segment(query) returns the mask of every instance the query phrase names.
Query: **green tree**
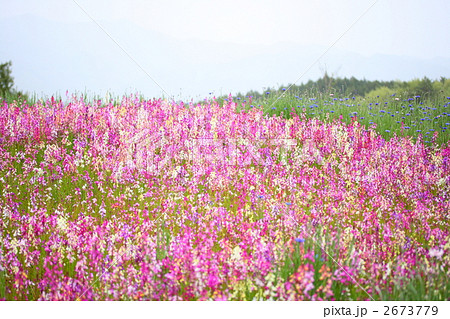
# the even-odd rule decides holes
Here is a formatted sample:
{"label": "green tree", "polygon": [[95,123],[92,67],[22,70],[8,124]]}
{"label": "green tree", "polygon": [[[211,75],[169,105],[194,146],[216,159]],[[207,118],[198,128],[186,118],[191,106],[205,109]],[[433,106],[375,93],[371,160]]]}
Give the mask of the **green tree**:
{"label": "green tree", "polygon": [[14,80],[11,74],[12,73],[11,69],[12,63],[11,61],[1,64],[0,65],[0,95],[3,96],[12,93],[14,82]]}
{"label": "green tree", "polygon": [[11,69],[12,63],[11,61],[1,64],[0,65],[0,97],[7,102],[11,102],[15,101],[22,102],[30,100],[28,94],[17,90],[13,88],[14,84],[14,78],[12,77],[12,73]]}
{"label": "green tree", "polygon": [[434,81],[433,84],[433,90],[437,96],[443,96],[447,97],[450,96],[450,79],[446,79],[445,77],[440,77],[442,78],[438,81]]}
{"label": "green tree", "polygon": [[385,99],[389,97],[389,96],[393,96],[396,92],[395,90],[391,89],[386,86],[381,86],[371,91],[365,95],[366,98],[373,99],[380,97],[381,99]]}
{"label": "green tree", "polygon": [[431,80],[426,77],[420,80],[418,79],[413,80],[408,83],[410,93],[416,95],[423,97],[421,98],[427,97],[431,97],[433,94],[433,85]]}

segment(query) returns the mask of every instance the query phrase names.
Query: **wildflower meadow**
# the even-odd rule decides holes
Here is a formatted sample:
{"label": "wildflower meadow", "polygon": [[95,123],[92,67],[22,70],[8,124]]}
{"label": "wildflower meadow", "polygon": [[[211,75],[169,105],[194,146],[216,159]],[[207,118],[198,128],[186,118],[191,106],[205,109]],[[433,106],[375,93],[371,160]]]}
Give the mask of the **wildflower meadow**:
{"label": "wildflower meadow", "polygon": [[[65,102],[53,97],[33,103],[3,102],[0,106],[0,300],[447,300],[449,296],[449,279],[450,144],[446,138],[448,121],[445,101],[439,106],[414,104],[416,100],[403,103],[392,98],[392,102],[358,106],[355,102],[327,97],[328,102],[320,104],[321,116],[310,116],[320,106],[313,100],[293,96],[292,104],[261,107],[229,97],[224,100],[208,99],[201,103],[183,103],[160,99],[146,100],[135,94],[118,101],[90,100],[75,95]],[[423,119],[414,125],[428,125],[422,134],[406,134],[413,112],[420,112]],[[382,127],[375,122],[383,115],[399,130]],[[348,112],[348,116],[332,118],[337,105]]]}

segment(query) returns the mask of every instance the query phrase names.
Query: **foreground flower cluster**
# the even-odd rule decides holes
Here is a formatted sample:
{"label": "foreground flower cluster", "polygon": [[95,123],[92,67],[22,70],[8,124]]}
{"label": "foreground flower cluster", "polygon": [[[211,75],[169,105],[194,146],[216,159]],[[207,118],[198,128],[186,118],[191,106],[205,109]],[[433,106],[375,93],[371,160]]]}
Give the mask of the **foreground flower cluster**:
{"label": "foreground flower cluster", "polygon": [[423,299],[444,299],[448,297],[450,147],[431,148],[407,138],[385,140],[371,129],[367,130],[355,121],[348,126],[340,122],[324,123],[314,119],[267,117],[259,110],[237,113],[231,97],[223,106],[213,100],[200,105],[176,104],[161,100],[144,101],[132,95],[117,105],[86,102],[75,97],[67,105],[53,99],[33,105],[3,104],[0,108],[0,232],[2,245],[0,259],[0,298],[8,300],[353,300],[418,298]]}

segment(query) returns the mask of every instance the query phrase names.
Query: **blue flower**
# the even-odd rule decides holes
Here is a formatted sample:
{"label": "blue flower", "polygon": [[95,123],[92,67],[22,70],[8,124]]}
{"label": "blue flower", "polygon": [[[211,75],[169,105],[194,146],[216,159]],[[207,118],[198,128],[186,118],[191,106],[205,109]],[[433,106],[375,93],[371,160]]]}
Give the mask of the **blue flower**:
{"label": "blue flower", "polygon": [[[315,259],[318,259],[319,257],[319,255],[317,254],[315,254]],[[320,258],[320,261],[324,261],[324,259],[322,258]]]}
{"label": "blue flower", "polygon": [[299,243],[301,243],[305,242],[305,239],[301,238],[296,238],[295,241]]}
{"label": "blue flower", "polygon": [[287,202],[286,201],[286,205],[291,206],[292,204],[293,203]]}

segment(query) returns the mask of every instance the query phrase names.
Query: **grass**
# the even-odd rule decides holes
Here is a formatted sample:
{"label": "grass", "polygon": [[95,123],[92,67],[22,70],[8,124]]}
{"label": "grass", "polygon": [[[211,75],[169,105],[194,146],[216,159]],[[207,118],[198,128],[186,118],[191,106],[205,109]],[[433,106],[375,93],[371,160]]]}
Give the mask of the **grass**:
{"label": "grass", "polygon": [[[416,141],[419,137],[425,144],[441,146],[447,143],[450,139],[450,97],[442,96],[431,99],[423,99],[418,96],[409,97],[404,95],[393,95],[384,98],[342,97],[314,92],[307,92],[302,95],[295,95],[284,89],[272,92],[266,91],[262,98],[254,100],[250,97],[244,98],[237,97],[233,98],[239,112],[245,112],[252,108],[261,108],[267,116],[280,116],[288,120],[296,115],[307,118],[317,118],[323,121],[330,122],[337,119],[348,124],[355,120],[368,128],[372,127],[387,140],[395,136],[402,137],[410,136]],[[80,96],[83,101],[88,104],[103,106],[110,105],[119,106],[126,97],[122,97],[108,93],[104,97],[86,91],[82,93],[76,93],[71,96]],[[36,93],[29,95],[8,94],[2,100],[19,105],[25,104],[34,104],[39,101],[45,102]],[[219,106],[226,102],[229,98],[222,97],[217,99]],[[55,95],[54,100],[62,100],[61,96]],[[141,95],[137,94],[141,102],[145,99]],[[197,103],[186,103],[186,108]]]}
{"label": "grass", "polygon": [[440,146],[448,142],[450,137],[450,97],[443,96],[439,98],[424,100],[419,97],[407,97],[391,96],[386,99],[379,98],[367,99],[360,97],[342,97],[310,93],[299,96],[281,90],[280,92],[267,92],[263,98],[252,100],[249,96],[245,99],[239,98],[232,99],[237,103],[239,111],[247,111],[251,108],[260,108],[269,116],[281,116],[288,119],[295,115],[318,119],[329,122],[338,119],[348,124],[354,120],[368,127],[375,127],[377,132],[387,140],[395,136],[401,137],[410,136],[416,140],[420,137],[423,142]]}
{"label": "grass", "polygon": [[[14,105],[0,110],[12,118],[19,115],[34,135],[19,139],[21,127],[7,122],[9,129],[1,131],[2,168],[0,172],[0,201],[5,210],[0,220],[2,229],[2,262],[0,272],[0,298],[9,300],[62,299],[169,299],[178,297],[187,300],[221,299],[241,300],[280,299],[309,300],[368,300],[370,295],[374,300],[442,300],[448,297],[448,257],[436,258],[427,253],[432,249],[448,252],[448,222],[444,219],[448,172],[442,163],[449,155],[439,148],[423,150],[421,143],[412,143],[408,140],[394,140],[384,144],[370,127],[368,132],[355,126],[346,126],[331,117],[352,123],[356,118],[343,118],[346,110],[372,107],[370,114],[382,103],[351,99],[287,96],[277,100],[269,94],[254,107],[262,107],[269,118],[285,112],[290,104],[301,118],[312,120],[288,122],[296,132],[297,150],[287,152],[288,165],[281,165],[280,151],[273,150],[274,164],[267,166],[250,164],[232,168],[213,163],[199,167],[174,156],[164,169],[152,173],[135,167],[145,156],[135,153],[131,164],[119,158],[132,147],[128,134],[137,135],[143,130],[133,124],[146,115],[140,124],[149,129],[164,128],[174,140],[185,133],[226,133],[226,128],[245,133],[244,124],[256,133],[252,143],[263,130],[266,119],[253,117],[250,101],[239,101],[238,108],[243,114],[231,114],[232,105],[206,105],[196,111],[158,101],[144,103],[139,99],[113,103],[91,102],[92,120],[80,112],[87,103],[81,98],[65,108],[57,108],[55,100],[27,107],[26,112],[13,112]],[[387,115],[407,102],[425,108],[421,101],[397,101],[382,104]],[[284,121],[271,118],[275,134],[285,134]],[[150,145],[142,145],[147,155],[157,151]],[[186,181],[180,177],[176,167],[185,168]],[[120,131],[108,122],[112,117],[120,124]],[[391,123],[383,116],[377,127]],[[223,119],[215,130],[210,123]],[[60,114],[48,121],[55,108]],[[314,121],[316,116],[332,124]],[[192,121],[191,132],[184,121]],[[435,111],[447,109],[442,103]],[[160,122],[152,127],[150,120]],[[383,236],[394,231],[395,236]]]}

